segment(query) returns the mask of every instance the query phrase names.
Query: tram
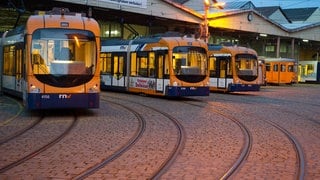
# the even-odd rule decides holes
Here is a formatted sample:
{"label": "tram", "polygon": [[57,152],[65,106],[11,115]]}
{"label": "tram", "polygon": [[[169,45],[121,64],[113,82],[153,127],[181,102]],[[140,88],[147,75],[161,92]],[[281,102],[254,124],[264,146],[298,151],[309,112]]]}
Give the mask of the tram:
{"label": "tram", "polygon": [[259,64],[256,51],[252,49],[244,47],[236,46],[230,46],[216,45],[208,44],[209,61],[210,83],[210,90],[213,91],[234,92],[253,91],[259,91],[261,83],[261,76],[259,79]]}
{"label": "tram", "polygon": [[298,70],[298,82],[305,82],[316,83],[320,83],[320,61],[314,60],[310,60],[312,61],[299,61]]}
{"label": "tram", "polygon": [[100,79],[100,66],[99,62],[100,50],[100,31],[98,23],[92,17],[86,17],[85,14],[74,13],[65,8],[56,8],[47,12],[38,11],[35,15],[31,15],[28,19],[25,26],[17,28],[2,35],[1,42],[1,91],[17,96],[22,97],[23,103],[27,109],[77,108],[98,108],[100,91],[99,87]]}
{"label": "tram", "polygon": [[183,37],[170,33],[166,33],[157,36],[143,37],[131,40],[113,40],[102,41],[101,54],[101,90],[108,90],[137,93],[141,94],[170,97],[191,96],[208,96],[210,92],[209,89],[209,82],[207,58],[207,45],[204,41],[195,39],[190,37]]}
{"label": "tram", "polygon": [[265,63],[265,69],[266,83],[269,84],[290,84],[297,83],[297,64],[295,59],[287,58],[272,58],[262,57],[259,59],[263,59]]}

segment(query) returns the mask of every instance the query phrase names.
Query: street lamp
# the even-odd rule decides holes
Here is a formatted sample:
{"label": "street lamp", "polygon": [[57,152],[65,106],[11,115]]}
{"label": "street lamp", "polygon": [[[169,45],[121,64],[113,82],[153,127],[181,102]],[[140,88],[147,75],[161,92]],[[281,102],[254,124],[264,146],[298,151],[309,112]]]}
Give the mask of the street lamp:
{"label": "street lamp", "polygon": [[[210,0],[205,0],[203,1],[204,5],[204,27],[205,33],[204,38],[206,43],[208,42],[209,34],[208,20],[208,16],[209,8],[211,7]],[[222,2],[222,3],[217,2],[217,0],[212,0],[213,4],[212,7],[216,8],[217,9],[223,9],[223,6],[226,4]]]}
{"label": "street lamp", "polygon": [[205,38],[204,36],[206,44],[208,41],[209,35],[208,28],[209,30],[208,25],[208,13],[210,5],[210,4],[209,0],[204,0],[204,20]]}

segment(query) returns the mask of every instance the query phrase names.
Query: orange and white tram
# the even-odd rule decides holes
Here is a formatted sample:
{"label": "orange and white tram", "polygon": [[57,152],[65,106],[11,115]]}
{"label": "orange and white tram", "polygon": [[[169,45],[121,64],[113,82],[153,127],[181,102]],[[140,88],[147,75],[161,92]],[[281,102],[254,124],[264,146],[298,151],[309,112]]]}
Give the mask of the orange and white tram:
{"label": "orange and white tram", "polygon": [[1,56],[1,91],[22,97],[25,106],[29,109],[71,108],[98,108],[100,91],[99,87],[100,79],[100,66],[99,61],[100,51],[100,31],[98,23],[92,18],[87,17],[83,14],[73,13],[67,9],[61,8],[55,8],[51,11],[47,12],[41,12],[28,18],[26,25],[3,34],[1,44],[2,53]]}
{"label": "orange and white tram", "polygon": [[290,84],[297,83],[297,64],[295,59],[287,58],[273,58],[261,57],[260,59],[264,60],[265,65],[266,83],[269,84]]}
{"label": "orange and white tram", "polygon": [[236,46],[230,46],[214,45],[208,44],[209,60],[210,82],[210,90],[213,91],[234,92],[249,91],[259,91],[261,83],[261,72],[259,75],[259,64],[257,54],[255,50],[249,48]]}
{"label": "orange and white tram", "polygon": [[101,89],[108,90],[113,90],[138,93],[151,95],[172,97],[189,96],[208,96],[210,92],[208,84],[209,83],[207,57],[207,44],[203,41],[187,37],[169,36],[165,34],[160,36],[144,37],[132,40],[112,40],[102,41],[101,54]]}

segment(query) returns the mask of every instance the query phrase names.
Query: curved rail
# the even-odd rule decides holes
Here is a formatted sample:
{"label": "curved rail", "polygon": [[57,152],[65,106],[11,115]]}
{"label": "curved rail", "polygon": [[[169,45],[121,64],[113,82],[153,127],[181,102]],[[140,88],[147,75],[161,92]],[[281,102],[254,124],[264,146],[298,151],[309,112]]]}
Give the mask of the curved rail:
{"label": "curved rail", "polygon": [[[234,163],[220,179],[227,179],[231,177],[237,170],[239,170],[242,165],[245,161],[245,160],[248,156],[251,150],[252,144],[252,136],[248,128],[242,123],[238,120],[232,117],[217,110],[212,109],[212,111],[234,122],[240,128],[243,133],[244,137],[244,145],[243,145],[241,153],[238,158]],[[194,104],[187,102],[182,102],[191,105],[201,107],[205,107],[197,104]]]}
{"label": "curved rail", "polygon": [[263,120],[266,122],[270,124],[274,127],[278,129],[279,130],[284,133],[291,142],[292,143],[297,154],[298,165],[297,169],[298,169],[297,179],[302,180],[304,179],[305,169],[305,163],[304,154],[303,150],[301,146],[294,136],[289,132],[285,129],[276,123],[271,121],[267,121]]}
{"label": "curved rail", "polygon": [[137,118],[139,121],[139,127],[136,132],[134,136],[124,145],[110,156],[94,166],[79,174],[75,177],[72,179],[83,179],[89,176],[103,167],[107,164],[119,157],[121,155],[132,147],[142,136],[145,130],[146,126],[146,122],[145,120],[139,113],[132,109],[128,107],[121,104],[106,100],[106,99],[101,98],[102,101],[106,101],[117,105],[122,107],[133,113]]}
{"label": "curved rail", "polygon": [[11,135],[4,138],[0,139],[0,145],[1,145],[19,136],[23,134],[29,130],[31,129],[42,121],[44,117],[42,116],[40,117],[28,126],[27,126],[24,128],[16,132]]}
{"label": "curved rail", "polygon": [[13,162],[3,167],[1,167],[0,172],[1,173],[8,171],[8,170],[13,168],[36,156],[42,152],[43,152],[51,147],[57,143],[66,136],[68,135],[71,130],[72,129],[74,128],[77,122],[77,117],[75,114],[74,117],[73,121],[69,127],[59,136],[48,143],[40,148],[34,151],[20,159]]}
{"label": "curved rail", "polygon": [[[303,149],[295,137],[288,131],[276,123],[272,121],[266,120],[262,119],[264,118],[258,118],[261,120],[271,125],[283,133],[289,139],[293,146],[297,155],[298,166],[297,169],[297,179],[302,180],[304,179],[305,169],[305,161]],[[222,105],[218,105],[221,106],[222,108]],[[244,113],[243,110],[242,113]]]}
{"label": "curved rail", "polygon": [[[167,158],[160,166],[157,171],[156,171],[151,175],[150,179],[159,179],[168,169],[173,163],[178,155],[182,150],[184,148],[185,140],[185,134],[183,126],[180,124],[179,120],[176,119],[170,115],[155,108],[133,101],[131,101],[127,99],[117,98],[118,99],[135,104],[137,104],[150,109],[161,114],[169,119],[175,126],[178,132],[178,136],[177,140],[176,145]],[[114,97],[109,97],[112,98]]]}
{"label": "curved rail", "polygon": [[19,109],[17,113],[13,116],[9,118],[3,122],[0,123],[0,126],[4,126],[16,118],[21,114],[23,110],[23,106],[17,101],[11,98],[8,99],[10,99],[17,103],[19,105]]}

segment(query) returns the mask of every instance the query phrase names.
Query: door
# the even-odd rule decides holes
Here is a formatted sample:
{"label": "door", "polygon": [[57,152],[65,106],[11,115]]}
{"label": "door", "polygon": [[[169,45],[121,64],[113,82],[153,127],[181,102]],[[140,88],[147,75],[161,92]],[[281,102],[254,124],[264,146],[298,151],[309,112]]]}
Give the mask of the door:
{"label": "door", "polygon": [[126,57],[126,53],[113,53],[112,56],[112,63],[111,61],[112,67],[112,76],[113,74],[111,85],[114,87],[125,87],[125,83],[126,69],[126,63],[125,61]]}
{"label": "door", "polygon": [[156,70],[156,91],[163,94],[165,86],[164,79],[165,66],[164,63],[165,57],[165,53],[163,52],[157,52],[156,55],[156,66],[155,64]]}
{"label": "door", "polygon": [[23,47],[21,44],[20,46],[16,46],[15,53],[15,81],[16,79],[15,86],[15,90],[19,92],[22,92],[22,79],[23,81],[22,77],[23,61],[22,62],[23,58]]}
{"label": "door", "polygon": [[227,73],[231,57],[227,56],[223,56],[225,57],[217,57],[216,66],[217,64],[217,87],[219,88],[223,88],[223,89],[227,88]]}

